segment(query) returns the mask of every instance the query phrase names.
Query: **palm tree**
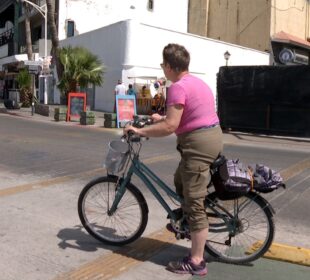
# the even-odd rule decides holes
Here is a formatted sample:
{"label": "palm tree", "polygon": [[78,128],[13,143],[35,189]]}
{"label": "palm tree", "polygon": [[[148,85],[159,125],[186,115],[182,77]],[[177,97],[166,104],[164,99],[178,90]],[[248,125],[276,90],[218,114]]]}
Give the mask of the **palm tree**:
{"label": "palm tree", "polygon": [[20,92],[20,101],[22,102],[22,106],[25,107],[30,107],[32,99],[31,87],[32,83],[32,78],[28,71],[24,68],[25,69],[21,69],[18,74],[16,80],[17,80]]}
{"label": "palm tree", "polygon": [[[31,33],[30,18],[29,18],[31,10],[32,10],[32,6],[25,2],[24,1],[25,17],[25,25],[26,43],[26,48],[27,52],[28,60],[33,60],[33,56],[32,43]],[[29,1],[32,2],[34,1]]]}
{"label": "palm tree", "polygon": [[[28,60],[32,60],[34,59],[33,54],[32,43],[31,32],[30,17],[30,13],[32,9],[32,6],[29,4],[25,2],[24,1],[25,15],[25,24],[26,44],[26,48]],[[30,93],[20,93],[21,95],[25,95],[21,98],[24,98],[32,100],[35,95],[35,91],[34,80],[35,79],[33,75],[31,75],[30,80]],[[26,101],[26,103],[23,102],[24,105],[26,105],[28,101]],[[24,75],[23,72],[22,75]],[[34,1],[29,1],[32,2]]]}
{"label": "palm tree", "polygon": [[60,61],[59,58],[59,41],[55,15],[55,0],[46,0],[47,10],[47,22],[49,29],[52,43],[52,47],[51,54],[53,58],[53,62],[55,63],[58,77],[61,77],[63,72],[63,66]]}
{"label": "palm tree", "polygon": [[78,87],[85,88],[90,84],[97,86],[101,86],[103,83],[104,66],[96,55],[92,54],[88,49],[81,47],[74,47],[68,46],[60,49],[59,54],[60,61],[64,68],[63,73],[59,80],[58,87],[63,95],[67,98],[68,93],[77,91]]}

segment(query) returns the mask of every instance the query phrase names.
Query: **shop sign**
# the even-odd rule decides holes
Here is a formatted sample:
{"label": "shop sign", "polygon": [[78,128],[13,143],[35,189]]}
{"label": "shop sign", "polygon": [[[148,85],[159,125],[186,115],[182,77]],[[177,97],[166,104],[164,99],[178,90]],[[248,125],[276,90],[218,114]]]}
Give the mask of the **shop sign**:
{"label": "shop sign", "polygon": [[292,50],[285,48],[284,49],[283,48],[279,54],[279,59],[282,64],[287,64],[291,62],[293,62],[294,56],[294,54]]}
{"label": "shop sign", "polygon": [[120,123],[124,123],[129,121],[133,121],[134,115],[136,115],[136,103],[135,96],[131,95],[116,95],[116,103],[117,121],[117,125],[118,129],[120,127]]}

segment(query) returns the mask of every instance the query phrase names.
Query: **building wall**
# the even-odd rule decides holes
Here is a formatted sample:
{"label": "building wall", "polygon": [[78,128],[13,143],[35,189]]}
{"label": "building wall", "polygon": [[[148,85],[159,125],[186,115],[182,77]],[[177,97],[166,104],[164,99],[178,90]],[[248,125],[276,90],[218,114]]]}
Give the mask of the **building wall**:
{"label": "building wall", "polygon": [[310,9],[308,0],[272,0],[271,13],[271,35],[272,35],[278,32],[283,31],[290,34],[305,40],[310,37],[309,28],[310,21],[309,14]]}
{"label": "building wall", "polygon": [[226,0],[222,1],[214,0],[210,0],[209,11],[207,36],[213,38],[256,49],[263,51],[270,49],[269,43],[270,35],[270,1],[266,0]]}
{"label": "building wall", "polygon": [[[136,81],[131,77],[150,76],[159,78],[164,76],[162,69],[159,67],[162,60],[162,48],[170,42],[182,44],[189,50],[191,57],[190,72],[206,81],[216,96],[216,78],[220,67],[225,65],[224,52],[228,50],[232,55],[227,65],[269,65],[269,55],[262,52],[186,33],[179,32],[139,23],[138,21],[132,20],[120,22],[74,37],[61,41],[61,45],[83,46],[88,48],[91,52],[99,56],[106,68],[106,72],[104,78],[104,85],[101,87],[96,87],[95,100],[95,109],[110,112],[113,110],[114,102],[114,89],[118,79],[122,79],[126,85]],[[140,38],[143,38],[144,42],[151,42],[142,44]]]}
{"label": "building wall", "polygon": [[188,32],[202,36],[207,37],[208,24],[209,4],[209,0],[189,0],[188,13]]}
{"label": "building wall", "polygon": [[148,9],[148,0],[66,0],[59,1],[59,39],[61,40],[66,38],[67,20],[74,20],[76,24],[76,34],[81,34],[120,21],[134,18],[139,21],[148,24],[183,32],[187,32],[188,0],[153,0],[153,9],[152,11]]}
{"label": "building wall", "polygon": [[[264,51],[266,50],[270,51],[270,37],[276,33],[282,31],[293,35],[305,40],[310,37],[309,28],[310,23],[309,12],[309,0],[190,0],[189,7],[189,32],[208,37]],[[201,15],[196,16],[199,6],[201,7]]]}

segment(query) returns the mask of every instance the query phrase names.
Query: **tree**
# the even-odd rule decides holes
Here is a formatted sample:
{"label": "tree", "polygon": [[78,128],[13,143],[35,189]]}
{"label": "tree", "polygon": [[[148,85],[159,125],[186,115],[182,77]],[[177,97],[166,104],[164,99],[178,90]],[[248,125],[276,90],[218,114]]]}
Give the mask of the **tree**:
{"label": "tree", "polygon": [[[32,39],[31,36],[30,13],[32,9],[32,6],[29,4],[25,2],[24,1],[25,19],[25,25],[26,43],[26,50],[27,52],[28,60],[33,60]],[[34,1],[29,1],[32,2]]]}
{"label": "tree", "polygon": [[[24,1],[25,17],[25,24],[26,44],[26,48],[28,60],[32,60],[34,59],[33,55],[32,42],[31,32],[30,17],[30,13],[32,9],[31,5],[25,2]],[[35,77],[33,76],[34,75],[30,76],[30,94],[28,91],[24,92],[24,96],[20,96],[24,99],[23,106],[28,106],[28,101],[31,102],[35,95],[35,90],[34,81]],[[35,2],[33,1],[29,1],[33,3]],[[19,94],[23,95],[23,92]],[[24,75],[24,73],[21,74]]]}
{"label": "tree", "polygon": [[20,101],[22,102],[22,106],[25,107],[29,107],[31,104],[32,99],[32,95],[31,90],[32,80],[31,76],[25,68],[23,69],[21,69],[18,74],[16,80],[17,80],[20,92]]}
{"label": "tree", "polygon": [[58,87],[63,95],[63,96],[67,97],[69,92],[76,92],[79,87],[83,88],[87,88],[88,84],[92,84],[96,86],[101,86],[103,83],[104,66],[96,55],[92,54],[88,49],[81,47],[74,47],[68,46],[60,49],[59,54],[59,58],[61,63],[63,67],[63,73],[59,80]]}
{"label": "tree", "polygon": [[46,0],[47,10],[47,22],[49,29],[51,38],[52,46],[51,54],[53,58],[53,62],[55,63],[58,77],[61,77],[63,72],[63,66],[60,61],[59,58],[59,42],[58,33],[56,25],[55,12],[55,0]]}

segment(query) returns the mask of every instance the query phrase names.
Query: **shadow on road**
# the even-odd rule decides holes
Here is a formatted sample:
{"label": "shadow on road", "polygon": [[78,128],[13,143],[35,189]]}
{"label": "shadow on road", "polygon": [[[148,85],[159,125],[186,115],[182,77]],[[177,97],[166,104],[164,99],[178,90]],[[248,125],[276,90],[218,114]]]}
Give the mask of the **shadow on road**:
{"label": "shadow on road", "polygon": [[[141,237],[133,243],[121,247],[108,245],[99,242],[84,231],[82,226],[78,225],[73,228],[67,228],[60,230],[57,236],[62,241],[58,243],[58,246],[64,250],[68,248],[80,250],[89,252],[96,251],[100,248],[109,250],[114,254],[134,259],[140,262],[149,261],[162,266],[167,266],[167,259],[172,260],[181,258],[187,255],[189,248],[185,246],[162,241],[147,237]],[[216,262],[223,262],[209,255],[205,255],[207,263]],[[165,249],[166,258],[159,253]],[[243,266],[254,266],[251,262],[250,264],[243,264]]]}

